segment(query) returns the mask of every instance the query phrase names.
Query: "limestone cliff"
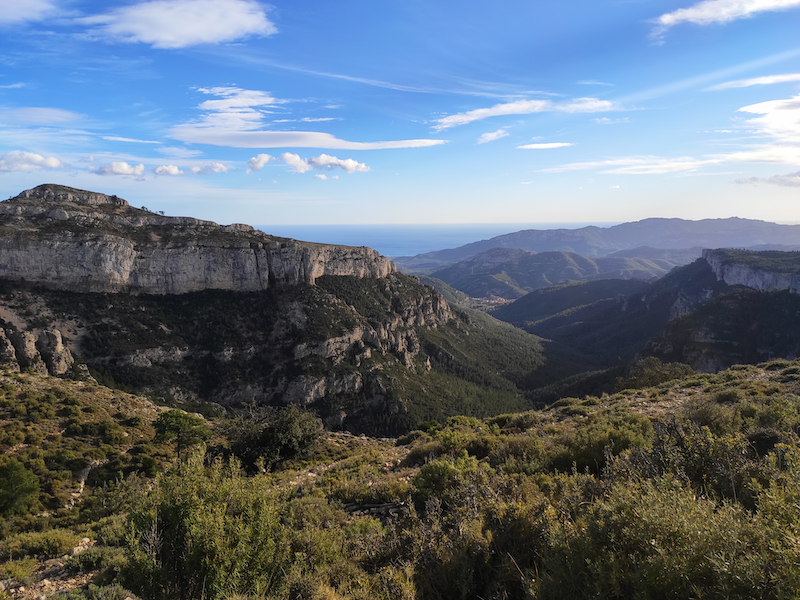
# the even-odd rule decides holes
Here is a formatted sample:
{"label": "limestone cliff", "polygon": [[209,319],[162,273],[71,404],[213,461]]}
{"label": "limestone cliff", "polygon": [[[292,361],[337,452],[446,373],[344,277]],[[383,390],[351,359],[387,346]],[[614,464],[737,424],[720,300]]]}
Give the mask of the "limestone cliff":
{"label": "limestone cliff", "polygon": [[270,236],[247,225],[236,224],[227,226],[188,217],[169,217],[132,207],[122,198],[57,185],[47,184],[22,192],[19,196],[0,203],[0,278],[31,281],[57,289],[87,292],[118,292],[160,294],[179,294],[209,289],[237,291],[260,291],[276,284],[312,284],[322,275],[348,275],[363,278],[383,277],[395,271],[395,264],[370,248],[317,244]]}
{"label": "limestone cliff", "polygon": [[[724,249],[707,249],[703,251],[702,257],[711,267],[718,281],[723,281],[729,285],[741,285],[759,291],[769,291],[788,290],[792,293],[800,293],[800,275],[797,270],[800,266],[800,252],[753,252]],[[774,255],[781,260],[767,261],[768,255]],[[756,256],[758,260],[752,260]]]}

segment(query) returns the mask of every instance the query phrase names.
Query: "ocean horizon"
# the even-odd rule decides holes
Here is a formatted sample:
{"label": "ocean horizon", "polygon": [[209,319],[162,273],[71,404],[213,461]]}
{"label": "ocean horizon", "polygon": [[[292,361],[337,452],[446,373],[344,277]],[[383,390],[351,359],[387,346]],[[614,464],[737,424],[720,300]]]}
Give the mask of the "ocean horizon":
{"label": "ocean horizon", "polygon": [[305,241],[329,244],[370,247],[389,257],[410,256],[440,250],[454,248],[473,242],[489,239],[496,236],[531,229],[577,229],[588,226],[609,227],[619,223],[613,222],[595,223],[500,223],[478,224],[389,224],[367,225],[254,225],[258,229],[271,235]]}

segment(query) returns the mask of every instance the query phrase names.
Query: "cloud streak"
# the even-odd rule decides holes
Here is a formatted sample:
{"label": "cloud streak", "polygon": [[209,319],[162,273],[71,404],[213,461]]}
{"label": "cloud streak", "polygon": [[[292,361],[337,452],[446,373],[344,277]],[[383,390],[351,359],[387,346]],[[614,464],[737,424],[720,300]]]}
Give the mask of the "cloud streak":
{"label": "cloud streak", "polygon": [[253,36],[263,37],[277,33],[277,28],[267,17],[262,5],[252,0],[155,0],[117,8],[106,13],[78,19],[80,23],[95,27],[94,33],[113,41],[131,43],[143,43],[159,49],[175,49],[204,44],[216,44],[238,40]]}
{"label": "cloud streak", "polygon": [[3,2],[0,12],[0,24],[17,24],[32,21],[37,21],[42,19],[52,13],[57,11],[57,7],[54,2],[47,0],[25,0],[16,2]]}
{"label": "cloud streak", "polygon": [[446,140],[422,139],[370,142],[355,142],[339,139],[329,133],[293,131],[274,131],[265,129],[265,108],[288,102],[276,98],[265,92],[229,87],[199,88],[202,93],[215,96],[219,99],[205,101],[197,107],[206,112],[198,120],[174,126],[169,130],[169,137],[185,142],[242,148],[311,148],[362,150],[429,147],[443,144]]}
{"label": "cloud streak", "polygon": [[573,146],[573,143],[559,142],[555,142],[553,143],[537,143],[522,145],[517,146],[517,149],[529,149],[534,150],[551,149],[555,149],[565,147]]}
{"label": "cloud streak", "polygon": [[760,85],[769,85],[789,82],[800,81],[800,73],[794,73],[790,74],[785,74],[766,76],[740,80],[730,81],[707,88],[706,91],[714,91],[755,86]]}
{"label": "cloud streak", "polygon": [[499,130],[482,134],[478,139],[477,144],[483,144],[488,143],[506,137],[510,135],[507,131],[503,129],[499,129]]}
{"label": "cloud streak", "polygon": [[800,187],[800,171],[799,171],[782,175],[775,175],[768,178],[760,178],[756,177],[737,179],[734,183],[741,184],[758,184],[762,183],[784,187]]}
{"label": "cloud streak", "polygon": [[800,7],[800,0],[706,0],[690,7],[663,14],[655,20],[656,26],[652,31],[651,36],[658,39],[670,28],[683,23],[690,23],[698,25],[725,24],[739,19],[751,17],[759,12],[777,11]]}
{"label": "cloud streak", "polygon": [[549,100],[519,100],[511,102],[497,104],[491,107],[477,109],[444,117],[437,120],[433,128],[436,132],[497,116],[522,115],[542,112],[557,111],[569,113],[590,112],[604,112],[618,109],[613,102],[586,97],[588,98],[579,98],[563,103],[555,103]]}

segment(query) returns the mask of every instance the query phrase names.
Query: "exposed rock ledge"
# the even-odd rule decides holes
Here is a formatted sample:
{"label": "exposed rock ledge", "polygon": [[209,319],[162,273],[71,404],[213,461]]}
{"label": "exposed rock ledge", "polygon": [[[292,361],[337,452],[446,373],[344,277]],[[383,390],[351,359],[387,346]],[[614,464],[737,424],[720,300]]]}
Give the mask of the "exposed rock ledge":
{"label": "exposed rock ledge", "polygon": [[257,292],[275,284],[312,284],[322,275],[348,275],[360,277],[383,277],[396,270],[394,263],[370,248],[324,245],[270,236],[247,225],[221,226],[213,222],[183,217],[168,217],[132,207],[122,198],[57,185],[47,184],[22,192],[19,196],[0,203],[0,278],[35,282],[52,288],[88,292],[119,292],[161,294],[177,294],[210,289]]}
{"label": "exposed rock ledge", "polygon": [[739,263],[731,259],[727,250],[723,249],[704,249],[701,257],[710,265],[718,281],[723,281],[729,285],[740,285],[761,291],[771,291],[788,290],[792,293],[800,293],[800,274],[795,270],[788,272],[761,269]]}

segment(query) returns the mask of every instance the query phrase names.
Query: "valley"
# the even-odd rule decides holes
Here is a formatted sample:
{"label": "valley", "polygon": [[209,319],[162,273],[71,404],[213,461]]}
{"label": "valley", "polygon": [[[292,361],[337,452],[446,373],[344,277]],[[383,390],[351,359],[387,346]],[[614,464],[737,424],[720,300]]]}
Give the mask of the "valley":
{"label": "valley", "polygon": [[[118,197],[46,184],[0,204],[0,514],[0,598],[66,597],[76,600],[203,598],[499,598],[682,597],[781,598],[797,594],[797,447],[800,428],[799,251],[706,249],[663,236],[667,249],[615,247],[605,231],[578,231],[577,237],[611,253],[591,259],[565,249],[490,248],[416,277],[370,249],[330,246],[270,236],[241,224],[229,226],[135,209]],[[724,220],[744,241],[758,242],[769,227]],[[716,239],[706,222],[702,239]],[[468,307],[483,299],[484,311]]]}

